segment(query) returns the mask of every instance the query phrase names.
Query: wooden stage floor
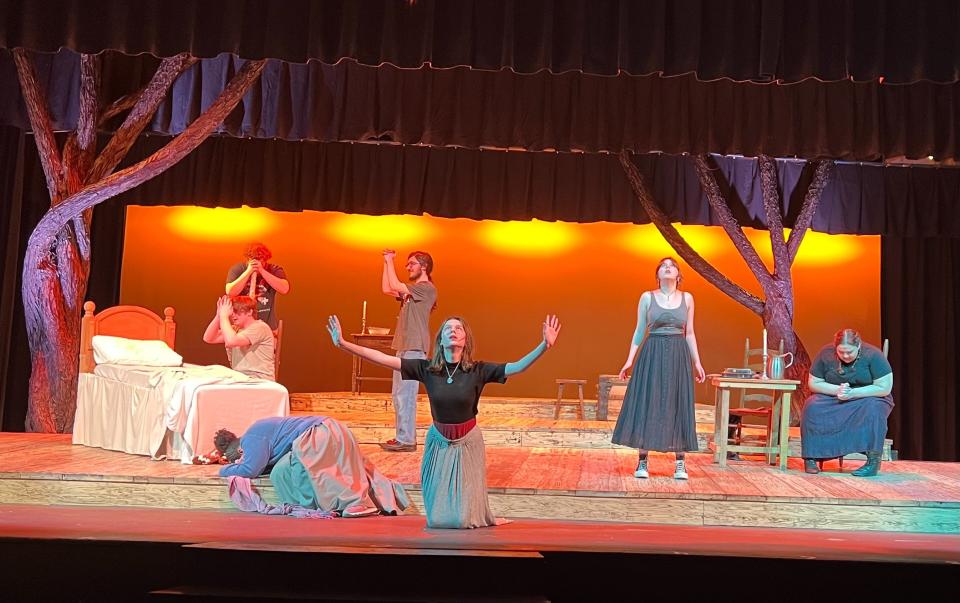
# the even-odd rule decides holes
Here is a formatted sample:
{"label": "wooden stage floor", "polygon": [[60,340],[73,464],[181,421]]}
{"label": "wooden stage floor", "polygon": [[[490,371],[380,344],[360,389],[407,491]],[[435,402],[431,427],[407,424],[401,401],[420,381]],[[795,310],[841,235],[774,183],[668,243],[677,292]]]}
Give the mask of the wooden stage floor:
{"label": "wooden stage floor", "polygon": [[[489,488],[493,509],[499,516],[553,520],[715,526],[891,531],[960,534],[960,464],[900,461],[884,462],[882,474],[873,478],[855,478],[847,472],[858,463],[847,464],[846,473],[837,473],[836,462],[827,465],[828,472],[813,477],[800,471],[800,459],[791,459],[788,471],[782,472],[757,460],[731,463],[727,469],[720,469],[707,454],[688,454],[689,481],[672,480],[672,456],[653,454],[650,480],[634,479],[635,452],[621,449],[514,447],[489,446],[487,451]],[[180,509],[230,509],[224,481],[216,475],[218,467],[184,465],[71,444],[69,435],[2,433],[0,437],[0,504],[109,506]],[[389,453],[372,444],[362,444],[363,452],[388,476],[406,485],[418,514],[421,501],[419,486],[420,450],[413,453]],[[268,501],[275,497],[267,479],[261,478],[259,485]]]}

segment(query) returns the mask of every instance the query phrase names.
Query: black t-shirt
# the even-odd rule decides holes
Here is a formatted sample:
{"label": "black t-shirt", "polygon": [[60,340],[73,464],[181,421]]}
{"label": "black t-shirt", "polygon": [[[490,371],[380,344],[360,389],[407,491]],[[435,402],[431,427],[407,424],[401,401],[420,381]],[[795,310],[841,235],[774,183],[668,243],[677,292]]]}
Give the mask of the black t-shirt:
{"label": "black t-shirt", "polygon": [[[267,323],[272,330],[277,330],[279,322],[276,310],[276,290],[262,278],[258,278],[255,291],[254,300],[257,304],[257,318]],[[243,262],[234,265],[228,270],[227,283],[234,281],[246,270],[247,263]],[[276,264],[266,264],[265,269],[278,278],[287,279],[284,269]],[[249,277],[239,295],[249,295]]]}
{"label": "black t-shirt", "polygon": [[892,373],[891,366],[880,350],[870,344],[862,343],[858,359],[854,362],[847,364],[841,363],[836,355],[836,348],[832,345],[828,345],[821,349],[811,364],[810,373],[816,377],[823,379],[828,383],[835,385],[848,383],[853,387],[861,387],[873,384],[874,380]]}
{"label": "black t-shirt", "polygon": [[505,364],[496,364],[477,361],[470,370],[466,371],[461,368],[454,372],[453,368],[447,367],[452,375],[452,383],[448,383],[448,372],[433,373],[429,369],[429,360],[401,358],[401,377],[406,380],[416,380],[422,382],[426,388],[434,421],[449,424],[458,424],[468,421],[478,414],[478,404],[484,385],[493,382],[502,383],[506,381]]}

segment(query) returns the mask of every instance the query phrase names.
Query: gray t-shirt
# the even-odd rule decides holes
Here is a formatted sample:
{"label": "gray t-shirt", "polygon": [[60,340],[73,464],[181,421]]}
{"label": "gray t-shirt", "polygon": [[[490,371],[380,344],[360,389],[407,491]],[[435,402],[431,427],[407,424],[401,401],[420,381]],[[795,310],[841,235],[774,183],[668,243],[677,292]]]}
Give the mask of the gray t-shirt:
{"label": "gray t-shirt", "polygon": [[398,351],[407,351],[416,350],[429,354],[430,350],[431,338],[429,327],[429,317],[437,299],[437,288],[429,281],[413,283],[407,286],[411,294],[403,296],[395,335],[391,346]]}
{"label": "gray t-shirt", "polygon": [[274,346],[273,333],[269,326],[261,320],[257,320],[239,331],[238,336],[246,337],[250,342],[251,346],[228,348],[232,368],[251,377],[275,381]]}
{"label": "gray t-shirt", "polygon": [[[278,328],[278,319],[276,309],[276,299],[277,291],[258,275],[256,290],[252,296],[257,305],[257,318],[267,323],[272,330]],[[237,263],[228,270],[227,283],[234,282],[246,269],[247,263]],[[287,279],[284,269],[280,266],[273,264],[267,264],[265,269],[278,278]],[[250,295],[248,279],[239,295]]]}

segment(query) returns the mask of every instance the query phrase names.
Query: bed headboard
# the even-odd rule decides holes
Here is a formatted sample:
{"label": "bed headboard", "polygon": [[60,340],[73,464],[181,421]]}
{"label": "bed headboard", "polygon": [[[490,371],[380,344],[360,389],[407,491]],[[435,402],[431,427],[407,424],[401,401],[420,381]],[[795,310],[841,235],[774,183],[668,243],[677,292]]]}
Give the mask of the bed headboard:
{"label": "bed headboard", "polygon": [[105,335],[144,340],[163,340],[171,349],[175,349],[175,341],[176,325],[173,318],[175,313],[173,307],[165,307],[163,319],[148,309],[136,306],[117,306],[109,308],[95,315],[95,303],[87,300],[83,305],[84,311],[81,323],[80,352],[79,372],[92,372],[96,365],[93,352],[92,339],[94,335]]}

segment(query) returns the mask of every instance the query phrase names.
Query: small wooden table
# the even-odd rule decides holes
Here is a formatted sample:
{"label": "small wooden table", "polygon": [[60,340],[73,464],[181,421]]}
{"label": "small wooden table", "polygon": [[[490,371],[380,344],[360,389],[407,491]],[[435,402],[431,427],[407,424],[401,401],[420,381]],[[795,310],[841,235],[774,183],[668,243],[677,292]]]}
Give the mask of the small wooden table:
{"label": "small wooden table", "polygon": [[[352,333],[351,337],[354,343],[362,346],[379,350],[392,355],[396,352],[390,347],[393,340],[393,335],[377,335]],[[392,381],[392,377],[371,377],[362,375],[363,365],[363,359],[354,355],[353,357],[351,381],[351,390],[353,394],[357,394],[361,393],[361,387],[363,382],[370,381],[388,382]]]}
{"label": "small wooden table", "polygon": [[603,374],[599,376],[598,387],[598,395],[597,420],[608,420],[608,415],[609,395],[612,387],[616,386],[627,385],[630,379],[620,379],[618,375]]}
{"label": "small wooden table", "polygon": [[[711,382],[719,399],[715,409],[714,459],[722,468],[727,466],[727,452],[765,453],[772,462],[773,455],[778,455],[780,470],[786,470],[789,447],[790,399],[792,393],[800,386],[800,381],[788,380],[730,378],[718,376],[710,376]],[[728,431],[730,404],[730,393],[732,389],[751,389],[772,390],[780,394],[778,399],[774,399],[773,417],[776,422],[779,413],[779,424],[775,422],[766,446],[728,445]]]}

